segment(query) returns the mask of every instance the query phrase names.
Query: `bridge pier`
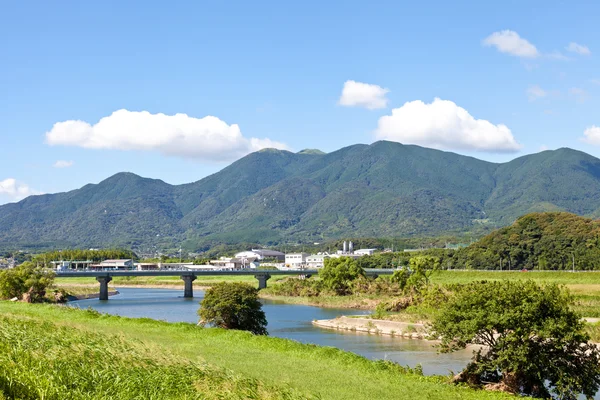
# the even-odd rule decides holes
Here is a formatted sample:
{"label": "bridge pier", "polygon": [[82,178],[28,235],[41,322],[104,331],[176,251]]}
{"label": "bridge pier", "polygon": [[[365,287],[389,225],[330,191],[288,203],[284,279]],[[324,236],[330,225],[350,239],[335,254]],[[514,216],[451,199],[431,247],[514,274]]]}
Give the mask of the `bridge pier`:
{"label": "bridge pier", "polygon": [[104,276],[100,276],[96,277],[96,279],[100,284],[99,300],[108,300],[108,283],[113,279],[108,275]]}
{"label": "bridge pier", "polygon": [[195,275],[183,275],[179,277],[184,281],[184,298],[193,298],[193,281],[197,279]]}
{"label": "bridge pier", "polygon": [[263,289],[267,287],[267,279],[268,281],[271,277],[271,275],[267,273],[263,273],[265,274],[259,274],[255,275],[255,277],[258,281],[258,290]]}

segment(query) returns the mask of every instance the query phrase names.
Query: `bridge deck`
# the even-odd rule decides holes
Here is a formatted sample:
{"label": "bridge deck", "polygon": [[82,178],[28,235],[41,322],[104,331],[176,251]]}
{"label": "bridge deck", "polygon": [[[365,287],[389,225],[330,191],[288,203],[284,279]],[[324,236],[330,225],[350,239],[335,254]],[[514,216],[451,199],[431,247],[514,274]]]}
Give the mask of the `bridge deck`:
{"label": "bridge deck", "polygon": [[[65,278],[76,277],[103,277],[108,276],[112,277],[127,276],[133,277],[136,276],[201,276],[242,276],[249,275],[253,276],[260,275],[317,275],[320,271],[316,269],[304,270],[250,270],[216,271],[171,270],[140,271],[134,270],[114,270],[92,271],[57,271],[57,277]],[[366,276],[377,275],[392,275],[395,269],[369,269],[365,270]]]}

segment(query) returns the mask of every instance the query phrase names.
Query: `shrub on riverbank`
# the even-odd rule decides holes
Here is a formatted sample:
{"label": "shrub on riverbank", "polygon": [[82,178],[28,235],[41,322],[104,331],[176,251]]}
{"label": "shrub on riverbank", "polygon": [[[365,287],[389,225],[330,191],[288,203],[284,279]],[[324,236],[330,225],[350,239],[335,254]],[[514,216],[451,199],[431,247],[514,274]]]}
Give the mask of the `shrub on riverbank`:
{"label": "shrub on riverbank", "polygon": [[23,301],[35,303],[46,301],[46,289],[52,285],[55,276],[54,272],[48,269],[36,266],[34,263],[26,262],[15,268],[0,271],[0,299],[9,299],[16,298]]}
{"label": "shrub on riverbank", "polygon": [[474,283],[458,287],[455,294],[442,308],[433,324],[433,332],[442,338],[440,347],[443,352],[449,352],[464,348],[469,344],[485,346],[474,354],[473,360],[455,380],[476,385],[486,382],[513,393],[520,393],[540,398],[550,398],[549,387],[561,399],[575,399],[580,393],[592,398],[600,387],[600,352],[594,344],[589,343],[589,335],[584,331],[585,325],[580,316],[570,308],[572,297],[556,285],[541,286],[531,281],[517,282],[504,281]]}
{"label": "shrub on riverbank", "polygon": [[201,318],[200,325],[210,324],[214,326],[227,329],[246,330],[258,335],[267,335],[267,322],[264,311],[262,309],[262,305],[258,299],[258,289],[242,283],[231,283],[223,282],[215,285],[207,290],[198,312]]}

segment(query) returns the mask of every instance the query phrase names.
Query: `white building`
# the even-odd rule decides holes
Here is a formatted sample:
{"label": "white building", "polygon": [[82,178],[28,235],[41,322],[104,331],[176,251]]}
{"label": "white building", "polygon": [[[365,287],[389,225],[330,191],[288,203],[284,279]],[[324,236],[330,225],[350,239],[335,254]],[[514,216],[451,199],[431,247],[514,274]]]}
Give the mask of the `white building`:
{"label": "white building", "polygon": [[309,255],[306,259],[306,265],[310,268],[320,268],[324,266],[325,259],[330,258],[332,257],[328,254],[315,254],[317,255],[312,254],[314,255]]}
{"label": "white building", "polygon": [[286,266],[295,267],[300,267],[306,265],[307,259],[309,255],[308,253],[288,253],[290,254],[285,254],[285,262]]}
{"label": "white building", "polygon": [[280,261],[284,261],[285,257],[284,253],[278,251],[263,249],[251,249],[253,250],[240,252],[235,254],[235,258],[253,260],[276,259]]}
{"label": "white building", "polygon": [[90,268],[101,269],[132,269],[134,265],[132,259],[112,259],[108,260],[104,260],[98,264],[94,264],[90,265]]}
{"label": "white building", "polygon": [[361,256],[366,255],[373,255],[376,250],[377,249],[360,249],[353,252],[355,253],[353,254]]}
{"label": "white building", "polygon": [[232,258],[222,257],[217,260],[210,260],[210,264],[221,269],[228,270],[233,269],[237,269],[248,268],[253,267],[252,262],[246,259],[241,259],[236,257]]}

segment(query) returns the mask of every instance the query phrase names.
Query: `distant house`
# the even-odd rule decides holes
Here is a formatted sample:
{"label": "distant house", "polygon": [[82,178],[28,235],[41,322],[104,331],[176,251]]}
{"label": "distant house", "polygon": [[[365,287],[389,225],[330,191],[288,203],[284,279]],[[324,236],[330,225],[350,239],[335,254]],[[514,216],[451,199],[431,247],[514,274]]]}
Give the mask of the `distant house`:
{"label": "distant house", "polygon": [[361,256],[366,255],[373,255],[376,250],[377,249],[360,249],[353,252],[355,253],[353,254]]}
{"label": "distant house", "polygon": [[285,255],[285,262],[286,266],[294,267],[298,267],[306,265],[307,259],[309,255],[308,253],[290,253]]}
{"label": "distant house", "polygon": [[251,249],[253,250],[240,252],[235,254],[235,258],[255,260],[274,259],[283,262],[285,258],[285,254],[281,252],[272,250],[264,249]]}
{"label": "distant house", "polygon": [[111,259],[109,260],[105,260],[97,264],[91,264],[89,268],[98,269],[132,269],[134,265],[132,259]]}
{"label": "distant house", "polygon": [[226,270],[240,269],[246,267],[248,267],[248,263],[246,263],[246,260],[238,258],[232,258],[222,257],[217,260],[210,260],[210,264],[218,268]]}
{"label": "distant house", "polygon": [[319,254],[315,255],[309,255],[306,259],[306,265],[310,268],[320,268],[324,266],[324,263],[325,259],[331,258],[331,256],[327,254]]}

